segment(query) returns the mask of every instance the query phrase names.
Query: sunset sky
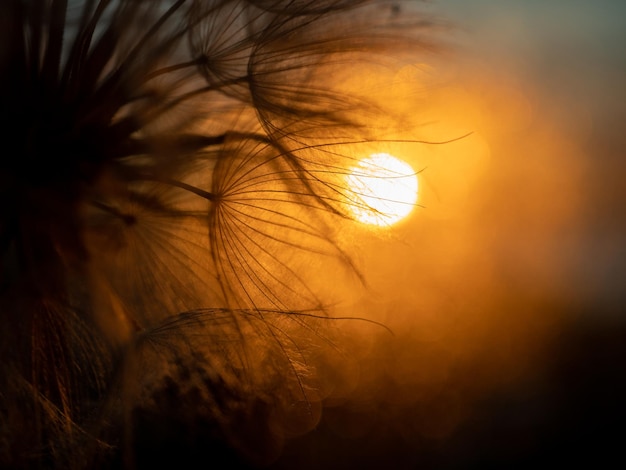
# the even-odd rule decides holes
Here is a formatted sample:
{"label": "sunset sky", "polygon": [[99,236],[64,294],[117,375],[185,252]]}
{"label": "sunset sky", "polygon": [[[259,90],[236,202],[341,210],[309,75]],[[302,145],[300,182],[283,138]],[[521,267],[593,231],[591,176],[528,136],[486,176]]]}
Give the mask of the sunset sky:
{"label": "sunset sky", "polygon": [[2,187],[0,297],[0,468],[140,469],[161,466],[204,468],[223,461],[270,470],[362,469],[429,470],[567,467],[626,467],[622,430],[626,419],[626,164],[626,2],[622,0],[161,0],[0,0],[0,131],[7,150],[0,166]]}
{"label": "sunset sky", "polygon": [[434,64],[411,64],[396,76],[412,92],[403,96],[407,115],[414,114],[420,138],[439,141],[470,133],[469,137],[443,146],[422,145],[396,151],[420,171],[420,207],[406,220],[382,234],[356,234],[358,259],[371,284],[369,290],[350,305],[350,311],[384,323],[397,333],[393,339],[367,331],[356,342],[373,333],[372,343],[361,351],[361,380],[353,397],[325,413],[320,430],[280,461],[318,468],[340,462],[391,462],[395,468],[452,468],[531,465],[551,459],[569,463],[579,459],[594,463],[615,457],[619,440],[607,427],[623,416],[624,366],[618,358],[625,351],[626,199],[625,171],[626,73],[626,3],[620,1],[544,0],[442,0],[428,3],[427,11],[438,14],[448,33],[443,35],[453,52]]}

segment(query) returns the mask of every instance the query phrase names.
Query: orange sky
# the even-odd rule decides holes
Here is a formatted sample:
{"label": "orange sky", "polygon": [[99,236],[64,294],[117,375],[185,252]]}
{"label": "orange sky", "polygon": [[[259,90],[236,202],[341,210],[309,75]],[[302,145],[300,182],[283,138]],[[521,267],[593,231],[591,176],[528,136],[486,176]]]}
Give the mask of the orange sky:
{"label": "orange sky", "polygon": [[[394,76],[395,91],[400,91],[399,104],[421,140],[440,141],[471,133],[468,137],[445,145],[399,145],[391,151],[421,171],[419,207],[409,218],[386,232],[357,227],[342,232],[369,284],[367,289],[337,296],[350,299],[338,310],[382,322],[394,331],[395,337],[372,325],[345,325],[354,347],[350,385],[338,386],[321,426],[324,431],[301,443],[299,449],[321,448],[360,461],[395,462],[399,468],[422,468],[418,462],[434,453],[443,461],[460,459],[501,463],[539,457],[553,441],[556,450],[571,438],[562,419],[564,414],[580,413],[578,438],[594,448],[585,428],[606,423],[618,402],[606,401],[607,414],[585,423],[589,389],[583,387],[570,397],[572,384],[586,383],[587,366],[576,363],[566,374],[559,367],[588,353],[599,387],[623,387],[623,382],[612,383],[614,349],[623,336],[611,337],[604,356],[578,350],[582,334],[593,350],[603,345],[608,332],[624,331],[624,279],[626,268],[623,162],[626,60],[622,50],[626,34],[619,20],[626,12],[623,2],[443,1],[431,7],[460,27],[451,37],[456,49],[436,64],[409,63]],[[289,452],[281,462],[304,462]],[[513,435],[496,439],[502,425]],[[497,441],[501,454],[489,454]],[[333,462],[332,457],[318,457],[317,462]]]}

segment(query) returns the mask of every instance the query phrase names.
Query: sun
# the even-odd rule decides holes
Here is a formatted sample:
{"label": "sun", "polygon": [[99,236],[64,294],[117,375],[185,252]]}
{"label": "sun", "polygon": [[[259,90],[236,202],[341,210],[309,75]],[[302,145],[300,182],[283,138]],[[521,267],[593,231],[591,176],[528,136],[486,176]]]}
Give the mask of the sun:
{"label": "sun", "polygon": [[376,153],[362,160],[352,168],[346,177],[350,203],[349,207],[356,219],[363,223],[381,226],[389,226],[403,219],[411,213],[417,201],[418,193],[418,181],[415,170],[407,163],[387,153]]}

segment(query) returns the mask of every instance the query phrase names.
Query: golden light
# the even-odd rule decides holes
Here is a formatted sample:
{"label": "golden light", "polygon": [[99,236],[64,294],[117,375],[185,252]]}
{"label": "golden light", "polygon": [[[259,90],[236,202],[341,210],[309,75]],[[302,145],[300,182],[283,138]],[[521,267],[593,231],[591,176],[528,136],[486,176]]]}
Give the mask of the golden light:
{"label": "golden light", "polygon": [[381,226],[389,226],[408,216],[417,202],[418,184],[416,173],[409,164],[387,153],[376,153],[360,161],[357,166],[353,167],[347,177],[347,184],[351,194],[349,207],[357,220],[364,223]]}

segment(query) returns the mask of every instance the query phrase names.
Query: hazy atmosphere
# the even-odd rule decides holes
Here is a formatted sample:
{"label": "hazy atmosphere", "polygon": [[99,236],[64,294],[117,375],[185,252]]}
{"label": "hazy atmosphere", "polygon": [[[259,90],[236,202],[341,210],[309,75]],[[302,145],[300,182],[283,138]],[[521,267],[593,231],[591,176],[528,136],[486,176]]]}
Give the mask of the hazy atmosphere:
{"label": "hazy atmosphere", "polygon": [[453,55],[443,57],[436,72],[417,66],[410,72],[417,82],[421,74],[440,73],[438,84],[426,99],[434,108],[426,113],[417,99],[414,110],[424,122],[424,136],[434,127],[435,140],[473,132],[468,138],[448,145],[417,147],[406,156],[420,170],[420,206],[406,223],[382,237],[361,235],[357,250],[372,288],[356,303],[358,311],[391,327],[396,336],[378,335],[362,354],[361,381],[351,403],[325,411],[320,432],[296,445],[285,464],[310,468],[375,467],[389,461],[393,468],[523,468],[550,463],[567,465],[582,461],[590,465],[622,461],[620,423],[624,417],[626,314],[624,309],[626,269],[626,190],[623,184],[626,105],[625,3],[617,1],[519,1],[441,0],[429,4],[449,26]]}
{"label": "hazy atmosphere", "polygon": [[626,463],[623,450],[626,383],[626,160],[626,3],[619,0],[437,0],[433,1],[167,0],[8,0],[0,8],[0,120],[6,145],[0,166],[1,216],[0,310],[4,325],[0,340],[0,467],[14,469],[268,468],[272,470],[529,468],[580,464],[599,469]]}

